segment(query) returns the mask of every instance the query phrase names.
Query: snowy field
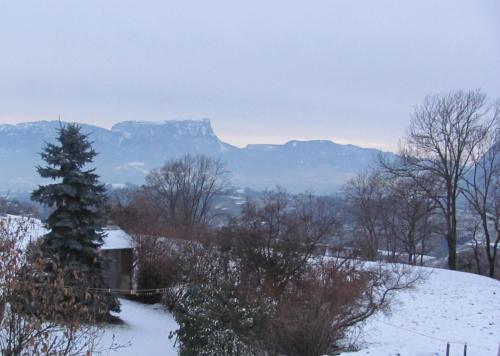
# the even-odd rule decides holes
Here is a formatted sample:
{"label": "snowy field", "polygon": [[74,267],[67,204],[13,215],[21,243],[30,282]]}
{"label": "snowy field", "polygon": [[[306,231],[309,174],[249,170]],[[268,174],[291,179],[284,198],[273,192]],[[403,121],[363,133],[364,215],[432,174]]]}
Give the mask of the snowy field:
{"label": "snowy field", "polygon": [[169,339],[168,336],[170,331],[176,330],[177,326],[176,322],[170,314],[164,311],[162,307],[158,305],[146,305],[124,299],[120,299],[122,311],[119,316],[123,320],[124,324],[111,327],[106,330],[102,342],[103,347],[108,346],[114,341],[118,345],[130,345],[108,353],[112,355],[139,356],[172,356],[177,355],[177,351],[174,346],[174,340]]}
{"label": "snowy field", "polygon": [[447,342],[450,341],[450,355],[463,355],[463,344],[468,343],[468,356],[497,356],[500,339],[500,282],[488,278],[467,273],[436,269],[424,268],[431,272],[426,281],[413,290],[399,293],[392,307],[391,316],[377,315],[364,327],[357,344],[363,349],[354,353],[345,353],[344,356],[364,355],[377,356],[395,355],[406,356],[418,356],[445,355]]}
{"label": "snowy field", "polygon": [[[431,273],[426,281],[414,290],[400,293],[390,316],[378,315],[368,322],[358,340],[361,351],[343,354],[343,356],[359,356],[363,355],[378,356],[394,355],[407,356],[425,356],[444,355],[447,341],[451,342],[451,355],[463,355],[463,343],[468,342],[468,356],[497,356],[500,339],[500,282],[484,277],[471,274],[437,269],[428,269]],[[171,315],[156,306],[149,306],[121,299],[123,312],[119,316],[125,321],[124,325],[112,327],[106,331],[104,341],[109,343],[114,333],[117,343],[124,344],[130,342],[131,346],[111,353],[111,355],[145,355],[152,356],[161,355],[168,356],[177,354],[172,341],[168,339],[169,332],[177,327]]]}

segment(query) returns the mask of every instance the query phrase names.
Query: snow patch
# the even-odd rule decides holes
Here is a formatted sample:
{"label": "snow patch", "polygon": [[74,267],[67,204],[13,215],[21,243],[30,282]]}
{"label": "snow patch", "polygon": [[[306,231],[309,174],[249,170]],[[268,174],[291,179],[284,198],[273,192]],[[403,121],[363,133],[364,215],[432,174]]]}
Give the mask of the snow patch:
{"label": "snow patch", "polygon": [[118,166],[114,169],[117,170],[123,170],[134,169],[146,175],[149,173],[149,170],[145,168],[145,163],[140,161],[132,161],[134,162],[129,162],[124,165]]}
{"label": "snow patch", "polygon": [[122,312],[118,315],[125,324],[116,326],[110,326],[106,330],[101,343],[102,348],[108,346],[113,342],[119,345],[131,345],[111,352],[110,355],[131,356],[141,355],[148,356],[174,356],[178,355],[178,351],[174,344],[174,340],[167,338],[170,332],[176,330],[178,326],[171,314],[167,312],[159,305],[146,305],[124,299],[120,299],[121,307]]}
{"label": "snow patch", "polygon": [[135,243],[131,236],[126,233],[126,232],[122,230],[117,227],[106,227],[104,230],[105,235],[103,245],[101,246],[101,250],[126,249],[133,248],[135,247]]}

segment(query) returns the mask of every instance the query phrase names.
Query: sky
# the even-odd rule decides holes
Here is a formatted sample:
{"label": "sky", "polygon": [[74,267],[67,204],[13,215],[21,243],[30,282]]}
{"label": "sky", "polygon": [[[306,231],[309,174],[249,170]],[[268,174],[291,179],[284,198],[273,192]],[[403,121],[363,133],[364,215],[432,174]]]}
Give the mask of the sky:
{"label": "sky", "polygon": [[117,122],[127,120],[155,121],[210,118],[215,132],[223,141],[240,146],[252,143],[283,143],[292,139],[329,139],[338,142],[394,150],[405,133],[411,111],[429,94],[443,93],[455,89],[481,89],[492,98],[500,97],[500,0],[336,1],[254,0],[250,1],[82,0],[0,0],[0,123],[61,119],[110,127]]}

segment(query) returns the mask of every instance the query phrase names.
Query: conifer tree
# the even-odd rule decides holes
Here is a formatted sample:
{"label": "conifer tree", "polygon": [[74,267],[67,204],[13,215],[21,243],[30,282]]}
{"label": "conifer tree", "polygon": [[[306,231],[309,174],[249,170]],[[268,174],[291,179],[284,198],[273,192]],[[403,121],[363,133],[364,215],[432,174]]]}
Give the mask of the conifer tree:
{"label": "conifer tree", "polygon": [[[41,177],[52,179],[54,183],[38,187],[32,194],[32,199],[40,203],[45,204],[54,209],[46,221],[46,226],[49,231],[43,238],[43,247],[44,253],[48,259],[56,261],[64,268],[75,271],[85,276],[88,283],[94,287],[103,287],[103,259],[99,254],[98,248],[103,244],[102,211],[105,201],[105,187],[99,181],[99,176],[95,173],[95,169],[83,169],[87,164],[92,163],[97,154],[89,140],[88,135],[82,134],[80,125],[74,124],[62,125],[58,131],[57,144],[47,143],[41,155],[42,159],[46,162],[46,166],[38,166],[37,171]],[[117,300],[110,301],[110,310],[119,310]]]}

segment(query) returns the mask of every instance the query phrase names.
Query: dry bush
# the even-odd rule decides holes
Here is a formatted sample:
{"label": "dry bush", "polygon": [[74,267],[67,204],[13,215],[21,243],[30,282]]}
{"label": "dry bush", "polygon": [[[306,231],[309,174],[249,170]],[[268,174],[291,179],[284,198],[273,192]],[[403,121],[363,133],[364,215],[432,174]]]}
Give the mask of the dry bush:
{"label": "dry bush", "polygon": [[[106,308],[106,304],[97,302],[100,298],[89,293],[83,283],[73,286],[64,285],[65,276],[68,272],[53,265],[50,279],[47,274],[47,264],[37,246],[27,247],[26,236],[30,232],[29,219],[2,219],[0,223],[0,349],[3,355],[80,355],[98,350],[103,328],[97,317]],[[75,273],[74,280],[79,281],[79,275]],[[109,347],[116,348],[117,344]]]}
{"label": "dry bush", "polygon": [[344,347],[343,341],[347,331],[363,322],[372,315],[387,308],[391,297],[396,290],[410,288],[420,277],[404,267],[392,269],[390,265],[362,262],[339,255],[335,258],[318,255],[317,245],[335,230],[336,223],[332,211],[320,200],[305,196],[296,201],[279,192],[270,194],[263,207],[248,204],[243,215],[209,241],[189,244],[190,253],[183,253],[184,279],[172,289],[168,303],[181,328],[174,334],[179,342],[181,354],[228,355],[252,354],[259,355],[320,355]]}
{"label": "dry bush", "polygon": [[168,304],[180,326],[179,330],[173,334],[180,345],[181,355],[201,354],[206,355],[237,355],[244,354],[267,355],[317,355],[326,354],[346,348],[346,335],[353,327],[357,327],[375,313],[386,310],[395,291],[412,287],[422,276],[401,265],[394,268],[388,264],[367,263],[345,258],[337,258],[326,261],[309,260],[304,270],[290,278],[283,289],[278,285],[274,285],[265,278],[260,281],[253,276],[249,276],[247,271],[237,260],[237,251],[213,242],[197,250],[197,259],[191,270],[191,279],[176,287],[168,297],[175,295],[175,303]]}
{"label": "dry bush", "polygon": [[135,254],[137,277],[137,284],[139,289],[166,288],[170,287],[177,281],[180,267],[180,254],[179,247],[175,241],[166,238],[137,234],[133,236],[136,243],[136,249]]}
{"label": "dry bush", "polygon": [[353,260],[339,258],[315,265],[303,278],[290,285],[280,299],[272,323],[271,331],[268,335],[267,346],[275,355],[306,356],[328,354],[345,349],[346,345],[346,336],[353,326],[358,326],[374,314],[380,311],[387,311],[394,292],[398,290],[410,288],[420,279],[421,275],[404,267],[392,268],[388,265],[368,264]]}
{"label": "dry bush", "polygon": [[240,218],[221,232],[219,238],[232,248],[234,261],[239,264],[247,279],[254,279],[254,284],[261,285],[267,285],[278,292],[283,291],[289,281],[300,276],[306,269],[309,259],[317,253],[318,248],[338,230],[338,222],[334,210],[329,201],[308,194],[296,197],[292,197],[284,191],[279,190],[275,192],[267,192],[262,208],[251,202],[247,203]]}
{"label": "dry bush", "polygon": [[273,320],[273,334],[270,341],[278,353],[289,355],[319,355],[336,351],[338,342],[343,339],[350,319],[354,317],[358,302],[363,296],[363,289],[367,287],[368,276],[348,270],[340,270],[326,265],[323,269],[310,271],[304,279],[294,283],[282,297]]}

